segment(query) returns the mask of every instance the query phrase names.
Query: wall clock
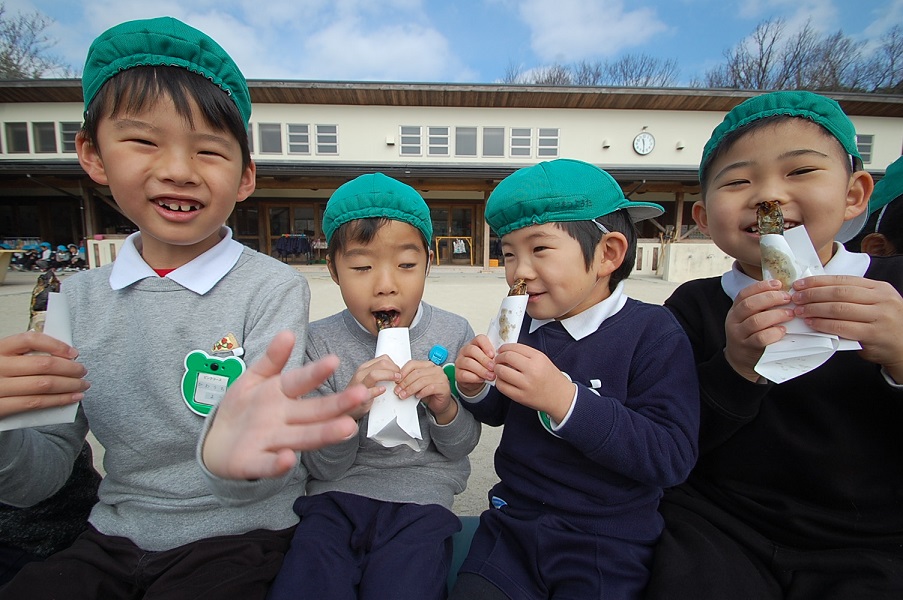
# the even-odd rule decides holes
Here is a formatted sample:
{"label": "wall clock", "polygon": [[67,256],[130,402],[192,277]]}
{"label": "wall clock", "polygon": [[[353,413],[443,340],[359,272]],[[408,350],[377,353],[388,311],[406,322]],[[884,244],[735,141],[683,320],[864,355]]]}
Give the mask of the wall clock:
{"label": "wall clock", "polygon": [[636,152],[641,155],[647,155],[652,151],[655,145],[655,139],[653,135],[646,131],[642,131],[633,139],[633,147]]}

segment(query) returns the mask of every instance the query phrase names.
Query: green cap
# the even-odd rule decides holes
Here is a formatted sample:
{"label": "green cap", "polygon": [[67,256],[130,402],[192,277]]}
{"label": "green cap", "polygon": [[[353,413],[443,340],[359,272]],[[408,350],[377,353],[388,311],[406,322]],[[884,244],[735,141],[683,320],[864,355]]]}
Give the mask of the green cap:
{"label": "green cap", "polygon": [[[806,118],[821,126],[837,139],[848,154],[861,160],[857,145],[854,125],[836,101],[821,95],[806,91],[778,91],[749,98],[728,112],[723,121],[714,129],[710,138],[704,148],[699,170],[699,179],[703,182],[712,155],[727,135],[757,120],[782,115]],[[835,236],[836,241],[844,242],[853,238],[861,230],[868,218],[867,210],[860,215],[844,223],[840,230]]]}
{"label": "green cap", "polygon": [[806,91],[779,91],[749,98],[728,112],[723,121],[714,129],[710,138],[704,148],[699,171],[700,181],[704,176],[711,156],[727,135],[736,130],[757,120],[779,115],[785,115],[806,118],[822,126],[836,138],[848,154],[861,159],[856,142],[856,133],[853,124],[837,102],[824,96]]}
{"label": "green cap", "polygon": [[432,226],[429,208],[419,193],[408,185],[378,172],[360,176],[340,186],[330,197],[323,215],[323,228],[328,244],[337,229],[342,225],[354,220],[369,218],[384,218],[407,223],[420,230],[428,244],[432,237]]}
{"label": "green cap", "polygon": [[228,94],[236,105],[246,125],[250,122],[251,103],[246,81],[238,67],[222,47],[204,33],[170,16],[151,19],[130,21],[114,26],[96,38],[89,49],[82,77],[85,111],[103,84],[119,72],[138,66],[170,66],[183,67],[208,79]]}
{"label": "green cap", "polygon": [[888,166],[882,179],[876,183],[869,202],[869,214],[876,212],[899,197],[903,195],[903,155],[894,162]]}
{"label": "green cap", "polygon": [[626,199],[621,188],[611,175],[595,165],[572,159],[557,159],[517,170],[499,183],[487,201],[485,215],[486,222],[501,236],[531,225],[556,222],[587,221],[612,213],[620,209],[626,209],[634,222],[659,216],[664,212],[661,206],[653,203],[633,202]]}

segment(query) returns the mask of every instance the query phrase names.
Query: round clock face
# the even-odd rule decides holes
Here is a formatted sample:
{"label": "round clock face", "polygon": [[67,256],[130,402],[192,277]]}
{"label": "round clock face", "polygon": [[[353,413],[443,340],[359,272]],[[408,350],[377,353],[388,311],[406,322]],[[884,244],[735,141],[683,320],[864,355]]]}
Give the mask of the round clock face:
{"label": "round clock face", "polygon": [[655,144],[655,140],[652,134],[644,131],[640,133],[634,138],[633,147],[636,152],[641,155],[649,154],[653,149]]}

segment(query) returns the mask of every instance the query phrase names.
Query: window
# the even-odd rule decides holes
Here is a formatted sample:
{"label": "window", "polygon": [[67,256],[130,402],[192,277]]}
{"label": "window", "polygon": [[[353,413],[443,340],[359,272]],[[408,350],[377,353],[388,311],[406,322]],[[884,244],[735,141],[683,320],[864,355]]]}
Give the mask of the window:
{"label": "window", "polygon": [[512,128],[510,138],[510,156],[515,157],[531,157],[531,150],[532,132],[530,128]]}
{"label": "window", "polygon": [[247,130],[248,144],[250,153],[254,153],[254,144],[253,125],[249,125]]}
{"label": "window", "polygon": [[338,150],[337,125],[320,125],[316,125],[317,147],[317,154],[330,154],[334,155],[338,154]]}
{"label": "window", "polygon": [[310,143],[309,126],[306,124],[288,124],[288,150],[290,154],[310,154]]}
{"label": "window", "polygon": [[477,127],[455,127],[455,156],[466,156],[477,157]]}
{"label": "window", "polygon": [[449,156],[449,127],[428,127],[428,154],[431,156]]}
{"label": "window", "polygon": [[81,124],[77,122],[60,122],[60,145],[62,153],[76,153],[76,146],[75,139],[77,134],[81,127]]}
{"label": "window", "polygon": [[57,151],[55,122],[37,122],[32,124],[32,133],[34,141],[36,153],[56,153]]}
{"label": "window", "polygon": [[30,148],[26,122],[13,122],[5,124],[6,141],[8,152],[12,154],[17,153],[30,153]]}
{"label": "window", "polygon": [[282,128],[280,123],[261,123],[258,125],[260,138],[260,154],[282,154]]}
{"label": "window", "polygon": [[485,157],[504,157],[504,127],[483,127],[483,150],[482,155]]}
{"label": "window", "polygon": [[422,128],[419,126],[400,126],[400,154],[406,156],[419,156],[422,154],[421,149],[421,144]]}
{"label": "window", "polygon": [[872,155],[874,136],[872,135],[867,135],[859,134],[856,136],[857,148],[860,154],[863,163],[870,163],[872,160]]}
{"label": "window", "polygon": [[537,154],[539,158],[553,158],[558,156],[559,152],[559,130],[556,128],[540,128],[538,134],[538,143]]}

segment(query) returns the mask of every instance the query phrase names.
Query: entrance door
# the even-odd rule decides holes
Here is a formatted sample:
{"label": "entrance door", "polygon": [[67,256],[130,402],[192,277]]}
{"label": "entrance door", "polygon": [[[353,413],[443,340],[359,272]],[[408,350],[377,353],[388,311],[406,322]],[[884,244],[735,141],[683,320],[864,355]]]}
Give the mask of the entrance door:
{"label": "entrance door", "polygon": [[451,205],[432,208],[431,215],[434,237],[435,264],[440,265],[456,264],[467,265],[474,265],[477,241],[474,236],[474,218],[475,210],[473,205]]}
{"label": "entrance door", "polygon": [[316,205],[306,202],[289,205],[268,205],[266,209],[269,247],[269,254],[286,262],[311,264],[314,256],[313,242],[315,238],[317,227],[316,216]]}

